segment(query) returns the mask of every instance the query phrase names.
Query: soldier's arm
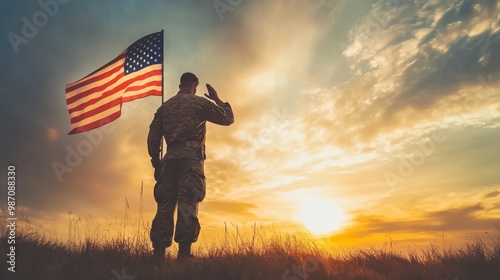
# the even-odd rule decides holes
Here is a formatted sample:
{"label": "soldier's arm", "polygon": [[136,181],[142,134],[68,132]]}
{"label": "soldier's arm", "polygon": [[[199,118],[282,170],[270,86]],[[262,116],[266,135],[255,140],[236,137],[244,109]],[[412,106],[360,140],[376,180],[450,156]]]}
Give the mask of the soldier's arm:
{"label": "soldier's arm", "polygon": [[147,139],[148,152],[151,157],[151,163],[155,168],[159,165],[160,161],[160,147],[162,134],[162,127],[160,115],[160,107],[155,114],[152,122],[149,127],[149,131]]}
{"label": "soldier's arm", "polygon": [[207,100],[207,104],[205,112],[205,116],[207,121],[217,124],[227,126],[231,125],[234,121],[234,115],[231,107],[229,103],[220,101],[217,105]]}
{"label": "soldier's arm", "polygon": [[213,87],[209,84],[207,84],[207,87],[209,94],[205,94],[206,97],[214,101],[217,105],[205,99],[205,117],[207,121],[217,124],[226,126],[231,125],[234,121],[234,115],[231,107],[229,103],[221,101],[217,93]]}

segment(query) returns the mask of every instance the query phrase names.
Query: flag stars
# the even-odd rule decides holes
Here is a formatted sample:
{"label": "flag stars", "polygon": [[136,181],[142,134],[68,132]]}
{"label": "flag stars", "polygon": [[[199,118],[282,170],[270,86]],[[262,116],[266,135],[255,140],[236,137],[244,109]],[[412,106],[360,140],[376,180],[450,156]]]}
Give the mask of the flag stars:
{"label": "flag stars", "polygon": [[144,68],[154,64],[161,63],[162,53],[162,38],[160,33],[158,33],[141,39],[135,43],[127,50],[127,54],[125,66],[125,74],[130,74],[140,70]]}

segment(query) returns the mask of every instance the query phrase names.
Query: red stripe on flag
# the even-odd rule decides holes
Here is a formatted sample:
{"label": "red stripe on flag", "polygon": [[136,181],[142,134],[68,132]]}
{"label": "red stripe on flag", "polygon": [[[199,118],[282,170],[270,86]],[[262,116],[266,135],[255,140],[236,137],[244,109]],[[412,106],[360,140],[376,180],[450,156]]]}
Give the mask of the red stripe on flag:
{"label": "red stripe on flag", "polygon": [[68,94],[80,88],[96,82],[103,79],[107,78],[121,70],[123,67],[123,63],[112,68],[110,68],[105,72],[89,79],[79,83],[71,85],[70,87],[66,88],[66,94]]}
{"label": "red stripe on flag", "polygon": [[[114,94],[119,91],[124,89],[129,86],[133,82],[141,80],[150,76],[150,74],[149,73],[145,73],[134,78],[135,79],[126,80],[120,84],[112,90],[107,91],[102,95],[98,97],[92,99],[84,103],[79,105],[74,108],[68,110],[70,114],[76,111],[84,110],[86,107],[96,103],[101,100],[109,96]],[[153,72],[158,73],[155,75],[161,75],[162,70],[154,70],[150,71]]]}
{"label": "red stripe on flag", "polygon": [[121,114],[121,110],[119,111],[114,113],[109,116],[89,124],[77,127],[71,130],[68,134],[74,134],[94,129],[109,123],[117,119]]}
{"label": "red stripe on flag", "polygon": [[[126,51],[108,63],[97,70],[88,75],[76,82],[72,83],[70,87],[66,89],[66,92],[67,94],[70,89],[72,92],[74,86],[75,87],[81,87],[83,83],[83,85],[89,84],[86,82],[90,80],[88,78],[109,66],[113,64],[121,59],[125,58],[126,54]],[[123,64],[121,64],[121,67],[123,67]],[[117,67],[115,67],[111,69],[115,69]],[[94,79],[95,77],[94,77],[90,79]],[[101,75],[97,75],[99,76],[95,76],[98,77]]]}
{"label": "red stripe on flag", "polygon": [[129,102],[137,99],[144,98],[144,97],[153,95],[154,96],[162,96],[162,92],[157,90],[151,90],[147,92],[137,95],[136,95],[125,97],[122,98],[122,102]]}
{"label": "red stripe on flag", "polygon": [[124,76],[123,71],[116,76],[116,77],[109,81],[104,84],[97,86],[85,91],[78,94],[72,97],[67,99],[67,103],[68,105],[78,100],[86,97],[94,93],[103,91],[110,86],[118,82]]}
{"label": "red stripe on flag", "polygon": [[78,116],[71,118],[71,123],[76,123],[87,118],[93,117],[94,116],[105,111],[121,104],[122,103],[121,98],[122,97],[118,97],[110,102],[91,110],[84,113]]}
{"label": "red stripe on flag", "polygon": [[152,81],[143,85],[137,86],[132,86],[128,88],[127,88],[126,92],[131,92],[136,91],[141,89],[146,88],[150,86],[161,86],[162,84],[162,82],[160,81]]}
{"label": "red stripe on flag", "polygon": [[[69,134],[81,133],[99,127],[115,120],[120,116],[122,103],[153,95],[162,96],[162,91],[163,81],[163,46],[164,40],[163,31],[146,35],[135,42],[119,55],[92,73],[77,81],[66,85],[65,93],[72,129]],[[125,69],[135,70],[129,75],[125,75]],[[152,68],[148,66],[157,65]]]}

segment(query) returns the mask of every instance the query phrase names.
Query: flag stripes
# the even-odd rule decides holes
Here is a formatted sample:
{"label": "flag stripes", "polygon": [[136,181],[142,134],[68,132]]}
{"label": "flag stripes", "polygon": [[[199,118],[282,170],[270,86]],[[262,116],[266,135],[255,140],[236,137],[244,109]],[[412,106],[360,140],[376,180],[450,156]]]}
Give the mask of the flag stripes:
{"label": "flag stripes", "polygon": [[120,116],[122,103],[149,96],[162,96],[163,50],[163,39],[162,32],[157,32],[144,37],[137,41],[115,58],[102,67],[78,81],[66,85],[66,101],[70,117],[71,127],[70,135],[90,130],[111,122]]}

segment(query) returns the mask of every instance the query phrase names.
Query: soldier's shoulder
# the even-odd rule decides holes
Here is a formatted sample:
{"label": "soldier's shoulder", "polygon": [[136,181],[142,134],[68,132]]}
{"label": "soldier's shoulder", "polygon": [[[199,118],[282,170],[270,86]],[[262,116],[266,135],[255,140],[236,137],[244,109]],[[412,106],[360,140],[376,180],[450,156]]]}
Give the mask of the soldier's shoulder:
{"label": "soldier's shoulder", "polygon": [[194,104],[205,105],[206,105],[207,102],[209,102],[206,98],[196,95],[189,95],[184,98],[186,98],[185,100],[186,102],[190,102]]}
{"label": "soldier's shoulder", "polygon": [[206,102],[208,102],[208,100],[204,97],[196,95],[193,95],[197,101],[205,103]]}
{"label": "soldier's shoulder", "polygon": [[180,95],[179,94],[177,95],[172,97],[162,105],[169,106],[169,104],[180,103],[190,103],[195,104],[206,105],[209,101],[205,98],[201,96],[184,94]]}
{"label": "soldier's shoulder", "polygon": [[161,108],[165,108],[171,106],[171,104],[174,104],[180,102],[180,97],[179,95],[175,95],[171,97],[165,101],[164,102],[160,107]]}

